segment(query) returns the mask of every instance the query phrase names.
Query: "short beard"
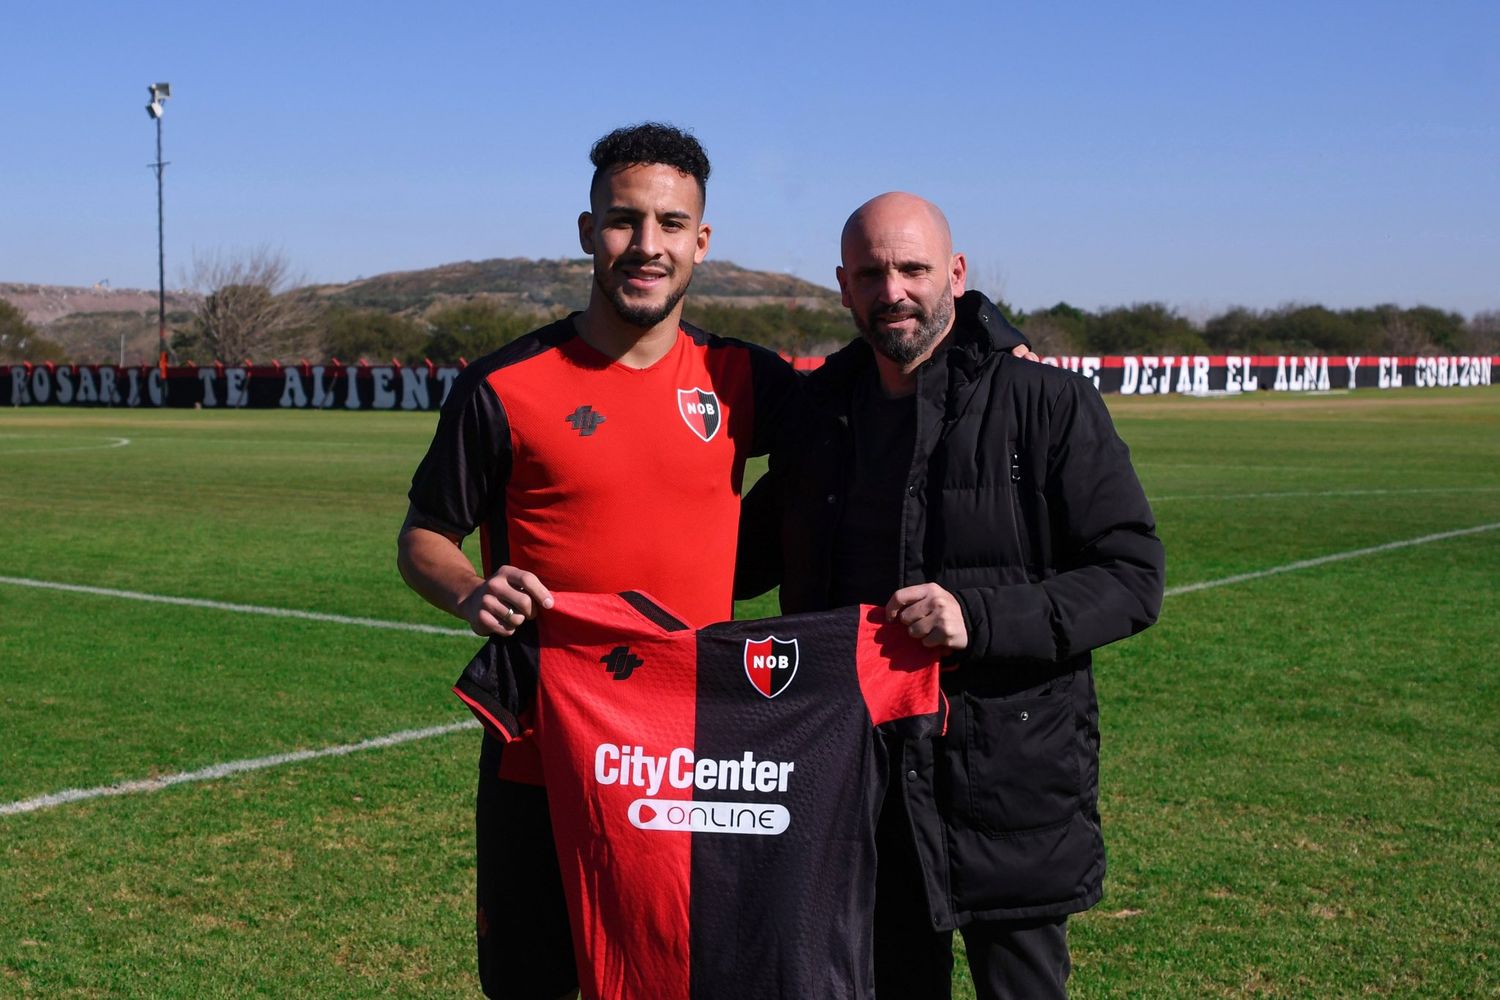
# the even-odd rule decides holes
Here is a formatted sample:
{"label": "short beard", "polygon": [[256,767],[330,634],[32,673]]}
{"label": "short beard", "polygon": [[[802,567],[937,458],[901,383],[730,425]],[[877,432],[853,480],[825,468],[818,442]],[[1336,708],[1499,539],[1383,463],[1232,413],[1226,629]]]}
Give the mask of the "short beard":
{"label": "short beard", "polygon": [[[941,298],[930,314],[914,305],[900,311],[887,307],[872,315],[868,321],[854,313],[855,325],[875,350],[896,364],[905,367],[920,359],[944,333],[951,324],[955,310],[954,300],[950,292]],[[872,320],[885,313],[894,313],[899,316],[913,316],[919,321],[916,329],[909,335],[903,335],[892,330],[877,328]]]}
{"label": "short beard", "polygon": [[636,305],[627,300],[619,288],[609,289],[595,273],[595,285],[612,305],[618,317],[627,324],[644,330],[649,329],[664,321],[674,310],[685,295],[688,285],[686,284],[675,290],[658,306],[644,305]]}

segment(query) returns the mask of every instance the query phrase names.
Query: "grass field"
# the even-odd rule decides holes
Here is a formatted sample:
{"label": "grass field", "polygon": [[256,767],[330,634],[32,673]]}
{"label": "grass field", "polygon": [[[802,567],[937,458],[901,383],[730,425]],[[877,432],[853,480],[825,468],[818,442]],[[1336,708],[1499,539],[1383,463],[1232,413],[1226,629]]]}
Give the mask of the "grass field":
{"label": "grass field", "polygon": [[[0,993],[0,997],[471,996],[471,802],[476,733],[466,730],[137,793],[18,810],[15,804],[68,789],[86,789],[465,721],[448,687],[477,639],[36,587],[45,582],[456,628],[408,592],[393,570],[393,541],[409,476],[432,430],[432,414],[73,411],[37,408],[0,414]],[[1102,788],[1111,869],[1104,903],[1072,924],[1075,997],[1500,997],[1500,738],[1500,388],[1274,398],[1110,400],[1156,510],[1169,555],[1169,594],[1159,626],[1096,657],[1104,739]]]}

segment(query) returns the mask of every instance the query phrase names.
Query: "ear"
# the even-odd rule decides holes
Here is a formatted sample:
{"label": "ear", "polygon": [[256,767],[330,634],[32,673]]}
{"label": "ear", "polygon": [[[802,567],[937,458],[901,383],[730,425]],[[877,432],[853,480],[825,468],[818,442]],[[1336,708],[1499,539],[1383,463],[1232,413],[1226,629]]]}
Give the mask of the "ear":
{"label": "ear", "polygon": [[950,266],[950,284],[954,298],[959,298],[965,293],[967,268],[966,258],[962,253],[954,254]]}
{"label": "ear", "polygon": [[841,265],[836,267],[836,278],[841,294],[841,304],[846,308],[852,308],[852,302],[845,269]]}
{"label": "ear", "polygon": [[706,224],[700,224],[697,235],[694,259],[695,264],[702,263],[708,252],[712,227]]}
{"label": "ear", "polygon": [[578,229],[580,246],[587,255],[593,256],[595,252],[594,231],[593,217],[591,212],[586,211],[581,213],[578,218]]}

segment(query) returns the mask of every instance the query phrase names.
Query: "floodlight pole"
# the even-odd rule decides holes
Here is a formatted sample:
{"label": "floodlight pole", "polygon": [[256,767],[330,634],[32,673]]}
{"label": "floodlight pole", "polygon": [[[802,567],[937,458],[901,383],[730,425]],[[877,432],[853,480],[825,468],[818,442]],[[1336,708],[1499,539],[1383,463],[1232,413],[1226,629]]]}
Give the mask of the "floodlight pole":
{"label": "floodlight pole", "polygon": [[165,368],[167,359],[167,348],[165,314],[164,269],[164,200],[163,177],[165,164],[162,159],[162,119],[158,116],[155,120],[157,153],[155,167],[157,182],[158,204],[158,254],[159,276],[159,333],[160,365]]}
{"label": "floodlight pole", "polygon": [[162,121],[164,110],[162,102],[170,98],[171,94],[170,84],[158,83],[147,86],[152,100],[147,106],[148,114],[154,119],[156,127],[156,161],[150,165],[155,171],[157,181],[158,207],[159,334],[159,354],[158,365],[163,381],[163,394],[166,390],[166,374],[168,362],[168,351],[165,314],[164,244],[164,199],[163,182],[164,168],[167,164],[162,157]]}

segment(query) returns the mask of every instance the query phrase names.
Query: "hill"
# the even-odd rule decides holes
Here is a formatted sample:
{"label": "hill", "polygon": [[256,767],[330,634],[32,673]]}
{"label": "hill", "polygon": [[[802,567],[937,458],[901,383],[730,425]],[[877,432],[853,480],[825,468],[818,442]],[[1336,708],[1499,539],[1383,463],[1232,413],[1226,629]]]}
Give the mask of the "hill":
{"label": "hill", "polygon": [[[588,301],[591,278],[591,262],[588,258],[554,259],[502,258],[452,263],[428,269],[384,274],[343,284],[313,286],[304,290],[332,303],[358,308],[372,308],[390,312],[421,313],[448,300],[483,296],[515,310],[540,312],[581,309]],[[742,306],[795,304],[802,308],[839,308],[839,293],[792,276],[752,270],[724,261],[708,261],[694,269],[692,292],[695,302]]]}
{"label": "hill", "polygon": [[[59,345],[71,360],[92,363],[119,362],[123,348],[124,357],[130,364],[155,358],[158,339],[158,293],[154,290],[113,288],[98,285],[85,287],[0,282],[0,297],[18,308],[45,339]],[[185,325],[199,297],[189,291],[168,291],[166,298],[168,328]]]}
{"label": "hill", "polygon": [[[41,329],[75,314],[149,314],[154,321],[158,308],[158,291],[152,290],[113,288],[98,285],[85,287],[15,283],[0,283],[0,297],[12,303],[24,313],[28,321]],[[197,301],[198,295],[183,291],[169,291],[166,296],[167,313],[189,311]]]}
{"label": "hill", "polygon": [[[589,296],[591,274],[589,258],[546,260],[507,258],[449,263],[426,269],[388,273],[346,282],[306,286],[296,292],[326,304],[419,317],[445,305],[472,299],[489,300],[511,311],[543,315],[583,308]],[[157,338],[157,293],[153,290],[0,283],[0,296],[18,307],[43,337],[61,346],[71,360],[111,363],[123,355],[131,364],[155,357]],[[788,275],[751,270],[726,261],[709,261],[695,268],[691,299],[694,305],[751,308],[768,305],[840,312],[838,292]],[[184,330],[201,296],[192,291],[169,291],[166,300],[169,329]]]}

